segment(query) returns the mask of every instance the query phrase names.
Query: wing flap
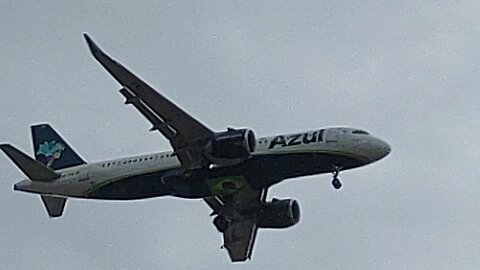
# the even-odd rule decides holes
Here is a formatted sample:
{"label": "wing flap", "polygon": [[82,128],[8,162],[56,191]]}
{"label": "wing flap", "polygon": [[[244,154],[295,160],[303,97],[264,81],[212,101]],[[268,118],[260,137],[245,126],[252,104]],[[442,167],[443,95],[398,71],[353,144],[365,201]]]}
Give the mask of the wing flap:
{"label": "wing flap", "polygon": [[152,131],[157,130],[161,132],[169,141],[174,141],[177,133],[177,131],[173,129],[168,127],[163,120],[163,119],[156,115],[154,111],[143,103],[141,99],[138,98],[128,90],[124,88],[119,91],[126,99],[125,104],[131,104],[146,118],[151,122],[153,126],[150,130]]}

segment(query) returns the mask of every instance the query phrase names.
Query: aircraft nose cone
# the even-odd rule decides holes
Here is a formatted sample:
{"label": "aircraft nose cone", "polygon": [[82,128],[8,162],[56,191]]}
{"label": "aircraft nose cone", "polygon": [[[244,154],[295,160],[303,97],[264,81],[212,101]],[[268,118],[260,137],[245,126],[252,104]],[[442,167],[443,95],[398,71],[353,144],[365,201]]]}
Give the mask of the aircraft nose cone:
{"label": "aircraft nose cone", "polygon": [[390,145],[386,142],[380,139],[376,138],[375,146],[376,150],[375,156],[375,160],[378,160],[383,158],[388,155],[391,151],[391,149]]}
{"label": "aircraft nose cone", "polygon": [[381,139],[371,136],[365,141],[365,142],[363,150],[364,155],[366,158],[367,163],[371,163],[379,160],[383,158],[388,155],[391,151],[391,149],[390,145]]}

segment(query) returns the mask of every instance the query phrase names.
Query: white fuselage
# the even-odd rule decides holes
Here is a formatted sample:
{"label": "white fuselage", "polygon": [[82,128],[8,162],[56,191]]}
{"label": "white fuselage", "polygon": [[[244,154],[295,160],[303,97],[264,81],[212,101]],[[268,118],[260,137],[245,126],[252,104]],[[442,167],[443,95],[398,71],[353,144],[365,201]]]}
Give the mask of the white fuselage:
{"label": "white fuselage", "polygon": [[[130,177],[181,168],[181,164],[172,151],[168,151],[110,160],[78,166],[56,171],[62,177],[52,182],[43,182],[24,180],[14,185],[14,189],[29,192],[62,196],[86,198],[92,190]],[[360,166],[371,163],[384,157],[390,152],[390,148],[386,142],[358,129],[346,128],[327,128],[305,132],[261,138],[257,140],[257,145],[253,157],[267,155],[274,159],[276,155],[286,155],[312,153],[328,154],[350,157],[360,161]],[[332,164],[332,171],[334,166],[341,167],[342,164]]]}

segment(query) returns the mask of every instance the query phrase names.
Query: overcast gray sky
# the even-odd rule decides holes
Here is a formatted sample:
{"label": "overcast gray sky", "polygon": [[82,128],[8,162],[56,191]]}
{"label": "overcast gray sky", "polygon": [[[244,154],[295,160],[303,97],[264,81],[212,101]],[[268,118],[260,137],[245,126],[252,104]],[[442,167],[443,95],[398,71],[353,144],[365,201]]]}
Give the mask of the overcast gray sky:
{"label": "overcast gray sky", "polygon": [[351,126],[365,129],[389,142],[394,150],[386,159],[366,167],[342,173],[344,188],[340,191],[332,190],[329,174],[285,181],[269,190],[269,197],[297,198],[302,206],[302,222],[287,230],[263,230],[258,235],[252,261],[231,267],[227,253],[220,249],[222,238],[212,225],[208,207],[200,200],[162,198],[130,202],[69,200],[63,218],[50,220],[37,196],[12,191],[12,184],[25,176],[4,156],[0,155],[0,261],[4,269],[299,269],[478,269],[480,249],[480,178],[480,91],[480,1],[289,1],[180,1],[128,1],[96,2],[0,1],[0,141],[9,142],[32,154],[29,125],[42,122],[51,123],[87,161],[92,161],[170,149],[168,142],[157,133],[148,133],[149,124],[135,109],[124,105],[117,82],[91,57],[81,34],[86,31],[109,53],[211,128],[221,130],[229,126],[253,128],[259,136],[331,126]]}

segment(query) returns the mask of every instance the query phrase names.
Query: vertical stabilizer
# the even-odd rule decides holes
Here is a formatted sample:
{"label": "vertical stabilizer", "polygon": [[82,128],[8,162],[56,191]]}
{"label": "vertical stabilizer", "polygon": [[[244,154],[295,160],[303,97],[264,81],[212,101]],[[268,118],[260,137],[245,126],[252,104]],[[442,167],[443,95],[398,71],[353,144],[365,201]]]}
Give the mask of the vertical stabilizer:
{"label": "vertical stabilizer", "polygon": [[61,197],[57,197],[46,195],[41,195],[41,198],[48,213],[50,218],[60,217],[63,213],[64,208],[66,203],[66,198]]}
{"label": "vertical stabilizer", "polygon": [[46,166],[54,170],[62,169],[87,163],[67,144],[67,143],[49,124],[40,124],[31,126],[32,135],[35,158]]}

